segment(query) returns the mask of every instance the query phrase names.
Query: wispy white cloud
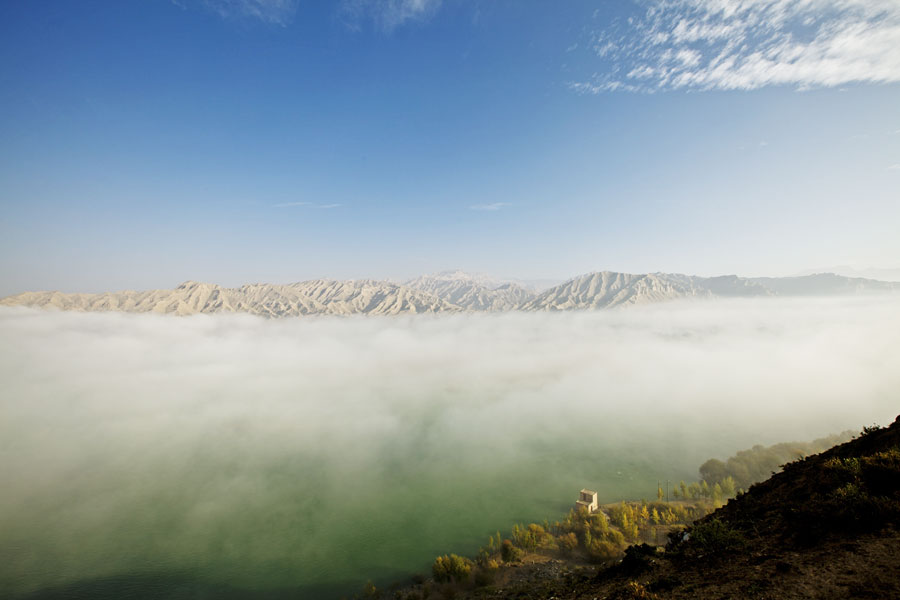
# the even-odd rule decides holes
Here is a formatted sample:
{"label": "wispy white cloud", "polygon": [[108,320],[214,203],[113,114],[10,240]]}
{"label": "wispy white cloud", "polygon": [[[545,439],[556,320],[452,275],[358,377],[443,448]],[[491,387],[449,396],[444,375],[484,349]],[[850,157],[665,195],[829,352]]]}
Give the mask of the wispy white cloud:
{"label": "wispy white cloud", "polygon": [[801,89],[838,86],[851,83],[888,83],[900,81],[900,3],[896,0],[654,0],[638,17],[615,23],[604,30],[592,34],[590,45],[595,55],[606,63],[606,68],[585,80],[569,83],[570,90],[595,94],[607,91],[648,91],[673,89],[720,90],[750,90],[773,85],[789,85]]}
{"label": "wispy white cloud", "polygon": [[204,6],[226,19],[241,18],[254,18],[269,24],[284,26],[289,25],[295,17],[298,5],[298,0],[202,0]]}
{"label": "wispy white cloud", "polygon": [[493,202],[495,203],[482,204],[478,204],[470,206],[470,210],[481,211],[497,211],[509,206],[511,206],[511,203],[505,202]]}
{"label": "wispy white cloud", "polygon": [[900,163],[895,163],[886,168],[891,171],[900,171]]}
{"label": "wispy white cloud", "polygon": [[380,29],[389,32],[400,26],[412,22],[428,20],[435,14],[442,4],[442,0],[343,0],[340,11],[352,28],[359,29],[364,21],[370,20]]}
{"label": "wispy white cloud", "polygon": [[273,208],[303,207],[323,209],[331,209],[343,206],[338,203],[320,204],[302,201],[296,202],[285,202],[272,205]]}

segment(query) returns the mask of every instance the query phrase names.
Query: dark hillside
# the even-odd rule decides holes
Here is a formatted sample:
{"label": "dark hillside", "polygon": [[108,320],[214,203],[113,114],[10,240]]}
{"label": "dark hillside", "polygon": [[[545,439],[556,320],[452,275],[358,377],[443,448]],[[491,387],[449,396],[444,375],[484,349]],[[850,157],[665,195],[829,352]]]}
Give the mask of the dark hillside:
{"label": "dark hillside", "polygon": [[[723,598],[738,595],[761,598],[900,598],[900,451],[900,416],[889,428],[868,428],[857,438],[827,451],[786,465],[782,472],[761,483],[688,529],[685,536],[669,544],[664,558],[647,558],[633,562],[648,569],[633,580],[648,594],[669,598],[694,597]],[[619,577],[610,588],[630,584]],[[618,594],[633,594],[620,589]]]}
{"label": "dark hillside", "polygon": [[[900,598],[900,417],[888,428],[865,428],[860,436],[824,452],[785,465],[783,471],[758,484],[682,532],[675,533],[665,550],[645,545],[629,547],[622,562],[599,571],[557,560],[532,566],[520,565],[520,576],[497,585],[467,590],[437,590],[429,597],[546,599],[717,598],[796,599],[805,598]],[[415,598],[429,595],[418,593],[398,597]]]}

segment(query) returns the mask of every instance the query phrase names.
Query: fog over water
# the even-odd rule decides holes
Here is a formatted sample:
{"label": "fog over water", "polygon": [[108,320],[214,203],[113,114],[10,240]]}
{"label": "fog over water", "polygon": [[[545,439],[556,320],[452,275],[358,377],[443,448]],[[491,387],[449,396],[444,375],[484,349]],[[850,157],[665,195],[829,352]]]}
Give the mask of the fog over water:
{"label": "fog over water", "polygon": [[243,315],[175,317],[148,315],[50,312],[3,308],[0,317],[0,596],[116,576],[183,579],[187,585],[257,595],[296,592],[318,598],[354,590],[368,579],[387,581],[426,568],[438,552],[472,553],[496,529],[507,531],[515,521],[559,519],[584,485],[598,489],[604,501],[654,496],[657,480],[695,479],[701,462],[756,444],[809,439],[876,422],[887,425],[900,410],[900,299],[874,298],[684,302],[594,313],[534,313],[267,320]]}

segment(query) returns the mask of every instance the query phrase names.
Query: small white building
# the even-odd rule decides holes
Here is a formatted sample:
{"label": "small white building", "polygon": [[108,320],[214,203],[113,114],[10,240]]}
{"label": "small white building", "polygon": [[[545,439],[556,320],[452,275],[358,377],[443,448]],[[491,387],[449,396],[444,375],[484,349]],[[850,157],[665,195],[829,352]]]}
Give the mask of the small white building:
{"label": "small white building", "polygon": [[582,489],[580,492],[579,500],[576,501],[575,506],[576,510],[584,507],[590,514],[599,508],[598,497],[598,493],[592,490]]}

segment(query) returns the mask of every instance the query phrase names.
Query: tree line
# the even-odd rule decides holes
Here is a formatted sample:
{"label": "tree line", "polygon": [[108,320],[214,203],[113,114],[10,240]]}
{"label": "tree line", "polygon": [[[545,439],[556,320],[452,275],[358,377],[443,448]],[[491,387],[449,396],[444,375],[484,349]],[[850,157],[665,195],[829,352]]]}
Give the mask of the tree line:
{"label": "tree line", "polygon": [[747,450],[740,451],[725,461],[713,458],[700,465],[700,478],[710,485],[721,484],[730,477],[737,489],[747,489],[752,485],[767,479],[783,465],[826,450],[834,446],[848,441],[854,437],[854,431],[845,432],[828,436],[809,442],[795,442],[781,443],[766,447],[758,444]]}

